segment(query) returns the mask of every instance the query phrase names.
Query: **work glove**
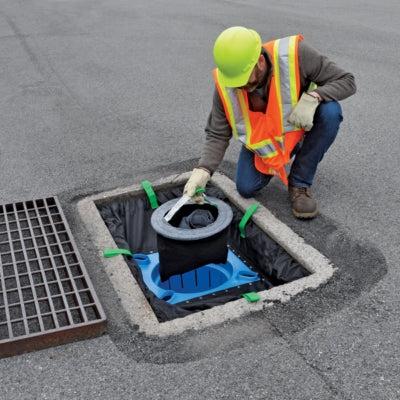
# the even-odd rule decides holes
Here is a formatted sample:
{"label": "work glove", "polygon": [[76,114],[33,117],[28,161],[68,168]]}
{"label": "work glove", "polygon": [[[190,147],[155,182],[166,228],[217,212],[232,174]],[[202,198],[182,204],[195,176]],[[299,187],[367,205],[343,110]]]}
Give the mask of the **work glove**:
{"label": "work glove", "polygon": [[306,131],[310,131],[313,126],[313,120],[316,109],[319,104],[318,98],[311,95],[307,93],[303,93],[300,99],[297,104],[294,108],[289,116],[288,121],[291,124],[304,129]]}
{"label": "work glove", "polygon": [[200,168],[194,168],[191,175],[184,188],[183,193],[191,197],[194,202],[201,204],[204,202],[204,198],[202,194],[196,194],[196,189],[201,188],[205,188],[206,185],[210,178],[210,174],[207,170]]}

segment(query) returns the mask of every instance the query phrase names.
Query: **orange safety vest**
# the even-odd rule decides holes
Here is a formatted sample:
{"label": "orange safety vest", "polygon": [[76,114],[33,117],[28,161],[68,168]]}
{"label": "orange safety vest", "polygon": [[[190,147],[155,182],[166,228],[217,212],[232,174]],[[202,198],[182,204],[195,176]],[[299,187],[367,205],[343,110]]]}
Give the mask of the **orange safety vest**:
{"label": "orange safety vest", "polygon": [[266,113],[250,111],[247,94],[244,89],[224,87],[218,77],[218,69],[213,70],[213,75],[218,92],[222,102],[227,119],[231,127],[234,137],[242,142],[247,148],[255,153],[255,166],[257,170],[265,174],[276,175],[287,185],[288,179],[285,165],[289,163],[291,153],[295,146],[302,138],[304,134],[304,130],[290,124],[287,120],[293,108],[298,102],[300,95],[300,76],[298,58],[298,42],[303,39],[302,34],[266,42],[263,46],[272,60],[273,72],[270,84]]}

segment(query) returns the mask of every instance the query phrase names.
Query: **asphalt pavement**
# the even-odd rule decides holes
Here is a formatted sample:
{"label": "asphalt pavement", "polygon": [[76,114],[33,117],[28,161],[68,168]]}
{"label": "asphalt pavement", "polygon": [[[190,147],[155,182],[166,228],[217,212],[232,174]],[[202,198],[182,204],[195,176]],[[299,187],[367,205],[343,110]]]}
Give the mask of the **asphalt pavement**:
{"label": "asphalt pavement", "polygon": [[[400,398],[400,318],[399,225],[400,191],[398,115],[400,29],[398,23],[399,1],[343,0],[268,1],[190,0],[149,1],[125,0],[0,0],[0,203],[59,195],[84,260],[109,321],[107,334],[103,337],[0,360],[0,399],[309,399],[394,400]],[[322,215],[310,223],[292,219],[284,187],[275,181],[256,198],[332,261],[339,270],[332,281],[316,291],[302,294],[286,304],[222,325],[161,340],[146,337],[130,326],[104,271],[100,269],[89,238],[76,211],[76,202],[85,195],[192,169],[196,162],[204,139],[204,128],[212,100],[212,46],[216,36],[226,27],[242,24],[257,30],[265,41],[302,32],[306,41],[355,75],[358,94],[342,102],[344,117],[339,136],[321,164],[313,187]],[[239,146],[232,142],[220,170],[233,178]]]}

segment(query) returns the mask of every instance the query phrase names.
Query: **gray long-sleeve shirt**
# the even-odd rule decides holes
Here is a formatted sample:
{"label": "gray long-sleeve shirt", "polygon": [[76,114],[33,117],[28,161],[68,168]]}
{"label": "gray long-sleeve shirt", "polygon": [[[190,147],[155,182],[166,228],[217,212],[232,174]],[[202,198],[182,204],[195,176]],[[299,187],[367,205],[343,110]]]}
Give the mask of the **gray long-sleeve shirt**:
{"label": "gray long-sleeve shirt", "polygon": [[[301,93],[305,91],[311,82],[315,82],[319,86],[315,91],[320,95],[323,101],[342,100],[354,94],[356,90],[355,80],[353,74],[346,72],[325,56],[321,55],[318,51],[301,41],[298,50],[301,87]],[[217,90],[215,88],[212,108],[208,118],[205,130],[206,134],[206,140],[204,144],[198,166],[207,169],[212,173],[217,169],[223,158],[232,136],[232,131],[225,115],[224,109]],[[261,111],[265,113],[270,79],[266,79],[264,86],[248,94],[250,109],[254,111]],[[270,65],[267,53],[264,51],[264,56]],[[269,70],[271,74],[271,68]]]}

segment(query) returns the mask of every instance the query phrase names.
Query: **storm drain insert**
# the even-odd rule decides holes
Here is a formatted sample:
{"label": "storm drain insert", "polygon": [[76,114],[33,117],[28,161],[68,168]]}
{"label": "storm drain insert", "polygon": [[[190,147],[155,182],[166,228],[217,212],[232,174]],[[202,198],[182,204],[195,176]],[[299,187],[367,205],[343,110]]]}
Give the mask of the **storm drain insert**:
{"label": "storm drain insert", "polygon": [[91,337],[101,334],[105,328],[105,316],[79,254],[68,225],[57,198],[51,197],[43,199],[0,205],[0,356],[8,356],[64,343],[74,340]]}
{"label": "storm drain insert", "polygon": [[[99,211],[117,246],[122,249],[128,249],[135,253],[133,257],[125,256],[126,262],[160,322],[182,317],[239,299],[246,293],[264,291],[310,275],[308,271],[284,249],[255,224],[251,220],[246,227],[246,237],[241,237],[238,225],[243,216],[243,212],[235,206],[223,192],[214,186],[207,187],[207,196],[229,205],[233,215],[226,232],[230,262],[226,264],[210,264],[205,272],[200,268],[195,272],[187,272],[181,275],[175,275],[164,282],[160,281],[157,252],[160,251],[160,241],[150,221],[163,207],[182,195],[182,186],[177,186],[157,191],[157,196],[160,207],[154,211],[145,194],[129,198],[117,198],[110,202],[98,204]],[[183,257],[187,260],[197,260],[198,256],[191,254],[197,250],[188,246],[186,242],[181,242],[179,246],[170,244],[171,248],[168,254],[173,260],[179,261],[179,257]],[[222,280],[235,263],[240,263],[246,270]],[[213,251],[214,247],[210,242],[208,251]],[[201,252],[206,250],[201,246]],[[221,267],[226,267],[223,272]],[[217,283],[213,284],[214,279]]]}

